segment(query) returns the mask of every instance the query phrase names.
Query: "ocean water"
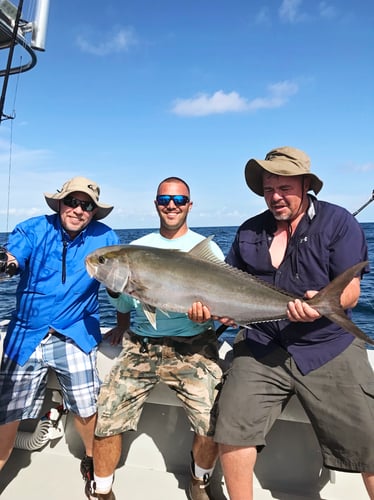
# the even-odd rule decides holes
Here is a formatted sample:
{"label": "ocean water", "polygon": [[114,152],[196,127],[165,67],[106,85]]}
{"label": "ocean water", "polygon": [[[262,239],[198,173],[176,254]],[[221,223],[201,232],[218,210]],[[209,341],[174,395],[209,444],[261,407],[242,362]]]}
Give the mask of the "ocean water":
{"label": "ocean water", "polygon": [[[371,272],[365,276],[361,283],[361,296],[358,304],[353,312],[353,321],[369,336],[374,338],[374,223],[361,223],[367,239],[369,250],[369,256],[371,267]],[[15,291],[18,278],[14,278],[0,281],[0,320],[9,319],[15,304]],[[192,229],[206,236],[214,235],[214,240],[221,248],[224,254],[228,252],[235,235],[237,226],[228,226],[226,227],[193,227]],[[103,288],[99,293],[101,321],[103,327],[111,327],[115,325],[115,311],[108,302]],[[121,240],[121,243],[125,244],[157,229],[125,229],[116,231]],[[221,336],[221,340],[226,339],[230,341],[235,334],[237,330],[229,329]],[[6,235],[0,232],[0,244],[6,242]]]}

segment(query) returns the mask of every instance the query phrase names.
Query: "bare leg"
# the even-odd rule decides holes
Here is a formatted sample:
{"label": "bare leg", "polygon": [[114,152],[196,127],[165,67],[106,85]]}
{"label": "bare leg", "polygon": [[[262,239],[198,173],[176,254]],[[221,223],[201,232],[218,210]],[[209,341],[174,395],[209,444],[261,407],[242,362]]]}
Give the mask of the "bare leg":
{"label": "bare leg", "polygon": [[374,500],[374,473],[362,473],[362,475],[367,491],[369,495],[370,500]]}
{"label": "bare leg", "polygon": [[18,428],[20,423],[19,421],[15,421],[0,426],[0,471],[7,461],[13,449],[17,433]]}
{"label": "bare leg", "polygon": [[255,447],[239,447],[220,444],[219,447],[220,457],[221,463],[230,500],[253,500],[253,473],[257,455],[257,451]]}
{"label": "bare leg", "polygon": [[93,446],[94,432],[96,420],[96,414],[86,418],[80,417],[78,415],[74,415],[74,421],[75,427],[81,438],[85,447],[86,455],[92,457],[93,451]]}
{"label": "bare leg", "polygon": [[122,433],[117,435],[110,436],[99,438],[101,437],[95,437],[94,442],[94,463],[95,475],[99,477],[107,477],[113,474],[121,456],[122,444]]}
{"label": "bare leg", "polygon": [[200,467],[204,469],[209,469],[213,468],[216,462],[218,455],[218,445],[209,437],[195,434],[193,443],[192,447],[192,451],[195,463]]}

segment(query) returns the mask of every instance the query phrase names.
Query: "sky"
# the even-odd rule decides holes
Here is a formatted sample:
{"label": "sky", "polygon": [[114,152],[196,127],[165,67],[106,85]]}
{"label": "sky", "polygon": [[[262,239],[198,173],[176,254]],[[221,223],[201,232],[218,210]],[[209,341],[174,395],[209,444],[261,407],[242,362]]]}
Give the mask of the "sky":
{"label": "sky", "polygon": [[[54,193],[67,180],[76,175],[86,176],[101,185],[101,202],[113,204],[115,209],[104,221],[115,229],[158,227],[158,219],[153,202],[158,184],[165,177],[177,175],[190,184],[193,206],[189,219],[189,226],[237,226],[265,208],[264,200],[250,191],[245,184],[244,167],[249,158],[263,159],[268,151],[280,146],[292,146],[304,150],[311,158],[312,171],[325,182],[318,197],[343,206],[353,212],[371,198],[374,185],[374,3],[370,0],[264,0],[121,0],[50,0],[45,50],[37,52],[37,64],[30,71],[10,77],[3,111],[16,117],[0,124],[0,232],[11,230],[16,223],[33,216],[50,213],[42,193]],[[374,222],[374,201],[357,216],[359,222]],[[24,0],[23,19],[33,20],[33,2]],[[28,54],[19,48],[14,53],[13,64],[28,61]],[[1,69],[6,67],[7,50],[0,50]]]}

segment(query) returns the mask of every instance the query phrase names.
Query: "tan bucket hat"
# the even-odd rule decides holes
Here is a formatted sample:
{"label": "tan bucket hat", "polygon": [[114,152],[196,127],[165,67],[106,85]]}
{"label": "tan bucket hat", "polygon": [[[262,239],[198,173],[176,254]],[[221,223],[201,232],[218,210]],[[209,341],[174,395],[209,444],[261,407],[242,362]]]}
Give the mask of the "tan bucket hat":
{"label": "tan bucket hat", "polygon": [[94,218],[98,220],[106,217],[113,210],[113,206],[102,203],[99,202],[100,188],[96,183],[84,177],[77,176],[64,183],[61,189],[54,194],[44,193],[45,198],[48,205],[54,212],[59,212],[59,202],[73,192],[82,192],[87,194],[93,201],[97,205],[97,209]]}
{"label": "tan bucket hat", "polygon": [[283,176],[290,176],[307,175],[310,179],[310,188],[316,195],[321,190],[323,183],[316,175],[310,172],[310,158],[302,151],[296,148],[286,146],[277,148],[272,150],[266,155],[265,160],[250,159],[245,166],[245,177],[248,187],[256,194],[263,196],[263,169],[273,174]]}

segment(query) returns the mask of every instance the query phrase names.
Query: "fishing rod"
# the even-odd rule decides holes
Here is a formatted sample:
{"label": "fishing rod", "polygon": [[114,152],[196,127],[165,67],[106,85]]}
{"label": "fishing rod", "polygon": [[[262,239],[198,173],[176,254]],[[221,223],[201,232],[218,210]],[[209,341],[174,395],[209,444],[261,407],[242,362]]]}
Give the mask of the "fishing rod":
{"label": "fishing rod", "polygon": [[374,201],[374,189],[372,192],[371,198],[358,209],[354,212],[353,213],[352,215],[355,216],[360,212],[373,201]]}

